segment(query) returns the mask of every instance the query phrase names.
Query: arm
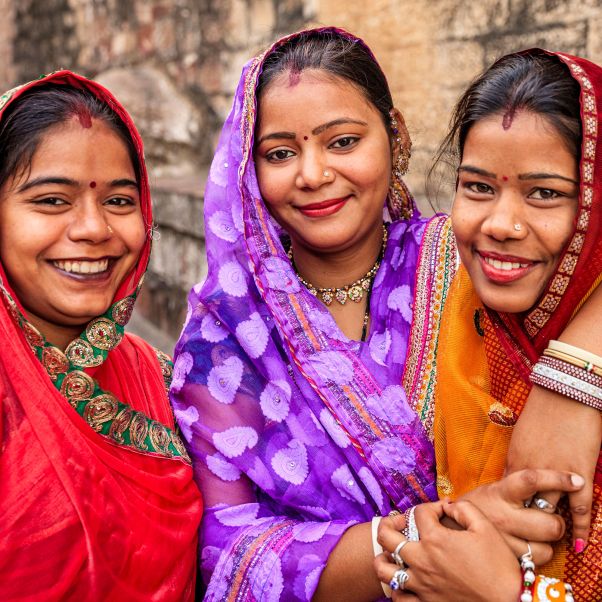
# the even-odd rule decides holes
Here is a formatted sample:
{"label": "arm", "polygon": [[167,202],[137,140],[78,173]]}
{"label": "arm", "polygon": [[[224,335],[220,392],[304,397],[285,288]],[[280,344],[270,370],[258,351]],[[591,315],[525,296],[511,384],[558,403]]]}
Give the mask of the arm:
{"label": "arm", "polygon": [[[576,472],[585,478],[586,486],[578,492],[568,495],[573,522],[572,538],[577,552],[587,542],[591,515],[593,480],[602,440],[602,419],[599,411],[546,389],[534,386],[523,411],[514,429],[507,459],[507,473],[524,468],[553,468]],[[602,286],[598,286],[558,339],[602,356]],[[555,504],[559,496],[548,496],[549,501]]]}

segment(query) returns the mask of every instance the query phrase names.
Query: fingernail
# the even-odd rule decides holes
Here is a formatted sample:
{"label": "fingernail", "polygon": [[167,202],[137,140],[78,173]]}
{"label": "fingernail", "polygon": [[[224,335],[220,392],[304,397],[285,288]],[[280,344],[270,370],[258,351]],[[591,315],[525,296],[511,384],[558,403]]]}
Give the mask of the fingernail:
{"label": "fingernail", "polygon": [[574,543],[574,549],[575,553],[580,554],[584,551],[585,547],[585,542],[582,538],[577,538]]}
{"label": "fingernail", "polygon": [[581,487],[585,484],[585,480],[581,476],[576,474],[572,474],[570,478],[571,480],[572,485],[576,487]]}

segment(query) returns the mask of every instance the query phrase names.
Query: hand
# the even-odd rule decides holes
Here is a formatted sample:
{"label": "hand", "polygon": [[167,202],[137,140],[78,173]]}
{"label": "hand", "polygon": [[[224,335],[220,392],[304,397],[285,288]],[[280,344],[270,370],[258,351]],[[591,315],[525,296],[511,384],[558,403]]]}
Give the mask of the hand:
{"label": "hand", "polygon": [[[521,571],[516,556],[490,521],[473,505],[468,501],[450,502],[445,501],[419,505],[415,511],[416,523],[420,533],[420,541],[407,543],[401,552],[409,576],[405,592],[394,592],[393,601],[419,600],[423,602],[439,602],[443,600],[450,602],[515,602],[519,598],[521,586]],[[403,515],[381,521],[378,540],[385,550],[392,552],[403,538],[399,531],[403,526]],[[377,575],[382,582],[389,583],[398,567],[383,554],[375,558],[374,564]],[[461,531],[449,529],[439,523],[444,516],[449,516],[465,530]],[[523,554],[527,550],[524,544]]]}
{"label": "hand", "polygon": [[[602,419],[599,411],[557,394],[534,386],[527,403],[513,431],[506,462],[506,472],[510,473],[525,468],[552,468],[575,472],[585,479],[585,486],[568,494],[573,525],[572,532],[573,546],[577,540],[581,540],[580,547],[588,541],[593,491],[593,481],[602,439]],[[561,492],[549,492],[543,497],[553,504],[557,504]]]}
{"label": "hand", "polygon": [[550,543],[558,540],[563,536],[565,528],[564,521],[558,514],[548,513],[534,507],[525,508],[524,502],[531,499],[536,493],[546,498],[550,498],[549,491],[575,492],[582,488],[584,481],[579,475],[551,470],[531,469],[516,472],[494,483],[482,486],[465,495],[462,499],[468,500],[478,507],[501,533],[518,558],[527,551],[525,541],[529,541],[532,547],[534,562],[538,565],[544,564],[552,558],[553,550]]}

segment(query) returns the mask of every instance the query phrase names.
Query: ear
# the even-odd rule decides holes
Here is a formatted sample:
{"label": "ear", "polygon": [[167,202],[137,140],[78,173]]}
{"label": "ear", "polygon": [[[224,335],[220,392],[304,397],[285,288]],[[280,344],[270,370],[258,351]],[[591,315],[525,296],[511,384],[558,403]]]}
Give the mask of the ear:
{"label": "ear", "polygon": [[409,154],[412,144],[411,139],[403,117],[400,111],[394,107],[389,113],[391,120],[396,122],[397,135],[391,130],[392,140],[392,153],[393,165],[396,162],[402,149],[406,149]]}

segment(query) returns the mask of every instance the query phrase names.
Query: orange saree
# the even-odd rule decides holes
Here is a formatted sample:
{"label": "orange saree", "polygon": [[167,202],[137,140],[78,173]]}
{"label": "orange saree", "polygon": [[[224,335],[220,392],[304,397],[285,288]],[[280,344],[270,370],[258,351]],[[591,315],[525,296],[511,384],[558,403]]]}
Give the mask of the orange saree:
{"label": "orange saree", "polygon": [[[404,385],[414,407],[420,414],[435,446],[439,495],[454,497],[502,477],[513,426],[519,417],[531,388],[529,377],[532,367],[551,339],[556,338],[602,277],[602,163],[599,140],[602,110],[602,68],[585,60],[558,53],[580,85],[583,131],[579,206],[574,230],[557,268],[539,302],[525,315],[496,313],[484,307],[474,290],[467,272],[461,266],[458,270],[449,256],[455,256],[455,246],[449,218],[436,217],[428,227],[421,253],[412,329]],[[557,546],[553,562],[541,569],[544,574],[564,579],[573,586],[576,600],[602,600],[602,464],[598,461],[589,545],[582,554],[574,554],[568,536]]]}

